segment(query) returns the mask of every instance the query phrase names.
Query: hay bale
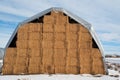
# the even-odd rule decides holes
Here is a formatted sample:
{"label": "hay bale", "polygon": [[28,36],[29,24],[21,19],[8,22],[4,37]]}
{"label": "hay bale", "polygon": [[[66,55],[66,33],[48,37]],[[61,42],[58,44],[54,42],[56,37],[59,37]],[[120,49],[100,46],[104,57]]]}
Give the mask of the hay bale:
{"label": "hay bale", "polygon": [[17,44],[17,48],[25,49],[28,48],[28,40],[19,40],[15,43]]}
{"label": "hay bale", "polygon": [[18,32],[17,37],[18,40],[28,40],[28,36],[29,38],[28,33],[27,31],[25,32]]}
{"label": "hay bale", "polygon": [[66,73],[69,74],[80,74],[80,67],[78,66],[66,66]]}
{"label": "hay bale", "polygon": [[30,49],[37,49],[41,48],[40,44],[40,40],[29,40],[28,45]]}
{"label": "hay bale", "polygon": [[41,49],[28,49],[29,54],[27,54],[31,57],[42,57],[42,54]]}
{"label": "hay bale", "polygon": [[15,61],[16,57],[8,57],[8,56],[4,58],[4,62],[2,63],[11,65],[15,64]]}
{"label": "hay bale", "polygon": [[79,41],[84,42],[92,42],[92,37],[89,32],[87,33],[83,32],[85,33],[81,33],[79,37]]}
{"label": "hay bale", "polygon": [[79,28],[79,24],[77,24],[73,23],[75,24],[71,24],[67,25],[70,27],[68,28],[69,30],[67,31],[72,32],[78,32]]}
{"label": "hay bale", "polygon": [[54,31],[57,32],[65,32],[66,31],[65,26],[67,25],[63,24],[55,24],[54,27]]}
{"label": "hay bale", "polygon": [[55,33],[55,40],[58,41],[64,41],[66,36],[65,37],[65,33]]}
{"label": "hay bale", "polygon": [[53,32],[54,30],[54,25],[52,24],[44,23],[43,26],[43,32]]}
{"label": "hay bale", "polygon": [[66,73],[66,69],[65,66],[55,66],[55,74],[65,74]]}
{"label": "hay bale", "polygon": [[9,75],[13,74],[13,65],[8,64],[4,64],[2,68],[2,73],[5,75]]}
{"label": "hay bale", "polygon": [[18,33],[21,33],[28,32],[29,24],[25,24],[21,26],[18,28]]}
{"label": "hay bale", "polygon": [[54,58],[65,58],[67,54],[66,49],[54,49]]}
{"label": "hay bale", "polygon": [[83,32],[88,33],[90,31],[88,29],[81,25],[80,26],[80,32]]}
{"label": "hay bale", "polygon": [[99,49],[93,48],[92,49],[92,57],[95,58],[101,58],[102,56]]}
{"label": "hay bale", "polygon": [[60,65],[58,66],[65,66],[66,64],[66,59],[63,57],[54,57],[54,65],[56,66]]}
{"label": "hay bale", "polygon": [[28,49],[21,49],[17,48],[17,56],[23,57],[27,57],[28,55]]}
{"label": "hay bale", "polygon": [[29,23],[29,32],[41,32],[42,30],[42,23]]}
{"label": "hay bale", "polygon": [[41,40],[41,36],[40,32],[29,32],[29,40]]}
{"label": "hay bale", "polygon": [[42,67],[42,71],[41,72],[45,74],[45,73],[50,74],[54,74],[55,73],[54,68],[54,66],[52,65],[43,65]]}
{"label": "hay bale", "polygon": [[68,41],[68,49],[76,49],[78,46],[78,42],[76,41]]}
{"label": "hay bale", "polygon": [[53,49],[43,49],[43,52],[42,63],[46,65],[46,64],[49,65],[53,63]]}
{"label": "hay bale", "polygon": [[79,63],[77,58],[69,57],[67,57],[67,64],[66,62],[67,66],[79,66]]}
{"label": "hay bale", "polygon": [[51,11],[51,16],[57,17],[61,15],[62,17],[63,13],[64,12],[55,11]]}
{"label": "hay bale", "polygon": [[78,57],[77,51],[78,53],[77,49],[68,49],[67,52],[68,50],[67,55],[69,57],[74,57],[74,58]]}
{"label": "hay bale", "polygon": [[68,32],[67,31],[66,36],[67,41],[76,41],[78,38],[76,33],[74,32]]}
{"label": "hay bale", "polygon": [[29,58],[29,65],[34,64],[41,65],[42,59],[41,61],[41,57],[33,57]]}
{"label": "hay bale", "polygon": [[48,23],[53,24],[55,23],[55,18],[54,17],[49,15],[45,15],[43,21],[44,23]]}
{"label": "hay bale", "polygon": [[53,41],[42,41],[42,48],[53,48]]}
{"label": "hay bale", "polygon": [[65,48],[65,42],[63,41],[55,41],[54,46],[54,48]]}
{"label": "hay bale", "polygon": [[55,18],[56,24],[68,24],[69,22],[68,23],[69,19],[68,21],[68,16],[59,15],[59,16]]}
{"label": "hay bale", "polygon": [[40,72],[40,66],[36,66],[32,65],[28,67],[28,73],[31,74],[39,74]]}
{"label": "hay bale", "polygon": [[43,40],[48,41],[53,41],[54,37],[53,39],[53,33],[43,33]]}
{"label": "hay bale", "polygon": [[13,74],[27,74],[28,73],[27,68],[26,66],[15,65],[14,67]]}
{"label": "hay bale", "polygon": [[26,57],[17,57],[16,60],[15,64],[17,65],[21,65],[25,66],[28,65],[28,58]]}
{"label": "hay bale", "polygon": [[80,74],[91,74],[91,67],[89,66],[80,65]]}
{"label": "hay bale", "polygon": [[92,49],[92,42],[79,42],[79,43],[78,47],[82,49]]}
{"label": "hay bale", "polygon": [[15,48],[8,48],[6,49],[5,58],[8,57],[15,57],[16,55],[17,49]]}

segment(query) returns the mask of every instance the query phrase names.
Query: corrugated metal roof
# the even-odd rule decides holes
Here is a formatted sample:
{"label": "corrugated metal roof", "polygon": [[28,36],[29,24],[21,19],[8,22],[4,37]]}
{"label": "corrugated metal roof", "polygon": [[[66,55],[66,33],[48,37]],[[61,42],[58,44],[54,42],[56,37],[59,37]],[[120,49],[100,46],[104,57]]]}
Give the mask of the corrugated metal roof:
{"label": "corrugated metal roof", "polygon": [[[55,11],[60,11],[64,13],[68,16],[72,18],[76,21],[81,24],[88,29],[92,36],[99,48],[101,52],[103,57],[103,61],[105,62],[104,51],[100,41],[97,36],[96,33],[90,23],[89,23],[78,16],[62,8],[57,7],[54,7],[50,8],[37,14],[34,16],[33,16],[30,18],[20,23],[13,33],[13,34],[8,42],[6,46],[6,48],[9,46],[15,35],[19,27],[24,24],[32,21],[39,18],[40,17],[41,17],[46,14],[52,11],[52,10]],[[108,73],[106,66],[105,69],[106,67],[106,72]],[[105,64],[104,65],[105,67]]]}

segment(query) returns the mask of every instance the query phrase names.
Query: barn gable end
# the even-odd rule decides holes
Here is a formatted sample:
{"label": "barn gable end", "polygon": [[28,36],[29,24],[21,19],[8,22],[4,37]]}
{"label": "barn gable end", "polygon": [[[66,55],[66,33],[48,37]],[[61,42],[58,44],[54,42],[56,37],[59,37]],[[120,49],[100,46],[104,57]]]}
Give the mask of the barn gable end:
{"label": "barn gable end", "polygon": [[[6,53],[4,59],[4,63],[3,68],[2,70],[3,74],[22,74],[20,73],[29,74],[38,74],[43,73],[54,74],[58,73],[65,74],[81,74],[85,73],[96,74],[107,74],[107,71],[105,66],[104,61],[103,49],[93,29],[90,24],[77,16],[64,9],[60,8],[51,8],[38,14],[26,20],[19,24],[8,43],[6,47]],[[9,65],[10,68],[11,66],[11,70],[7,71]],[[12,56],[8,55],[12,53]],[[19,66],[23,66],[20,69]],[[15,64],[13,67],[13,63]]]}

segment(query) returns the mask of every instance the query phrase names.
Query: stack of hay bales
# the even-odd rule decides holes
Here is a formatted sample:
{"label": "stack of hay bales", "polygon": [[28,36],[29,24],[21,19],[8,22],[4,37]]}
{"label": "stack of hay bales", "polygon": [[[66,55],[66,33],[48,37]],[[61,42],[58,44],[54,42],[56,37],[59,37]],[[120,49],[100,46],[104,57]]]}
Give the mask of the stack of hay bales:
{"label": "stack of hay bales", "polygon": [[52,12],[51,15],[55,18],[54,33],[54,59],[55,73],[59,73],[62,74],[66,73],[65,69],[66,63],[66,27],[65,27],[68,22],[68,17],[67,16],[63,16],[63,13],[56,13]]}
{"label": "stack of hay bales", "polygon": [[95,48],[93,48],[92,51],[92,62],[93,60],[92,65],[92,73],[95,74],[101,74],[99,73],[104,74],[105,74],[105,72],[103,68],[104,67],[102,59],[102,55],[100,54],[100,50]]}
{"label": "stack of hay bales", "polygon": [[29,35],[28,48],[29,60],[28,73],[30,74],[34,74],[41,73],[42,59],[42,47],[41,49],[42,43],[41,44],[42,39],[42,24],[40,23],[31,23],[29,27],[29,33],[28,31]]}
{"label": "stack of hay bales", "polygon": [[25,25],[19,28],[17,35],[17,39],[16,43],[17,49],[17,54],[14,66],[13,74],[26,74],[28,71],[27,66],[28,68],[28,36],[29,38],[28,34],[28,30],[29,28],[28,24],[25,24]]}
{"label": "stack of hay bales", "polygon": [[92,45],[92,38],[90,34],[86,28],[82,26],[80,27],[79,38],[79,49],[80,63],[80,72],[81,74],[85,73],[89,73],[87,74],[91,73],[91,70],[92,66],[91,65],[92,61],[91,57]]}
{"label": "stack of hay bales", "polygon": [[61,12],[56,12],[52,11],[50,15],[44,15],[43,19],[43,23],[37,23],[39,22],[33,23],[28,23],[23,25],[18,29],[17,36],[16,47],[14,48],[7,48],[6,50],[6,54],[4,58],[4,65],[2,70],[3,74],[45,74],[43,73],[52,74],[78,74],[89,73],[96,74],[98,73],[105,74],[102,58],[102,56],[98,48],[93,48],[92,45],[92,37],[88,30],[83,26],[81,24],[75,23],[69,23],[68,16],[65,15]]}
{"label": "stack of hay bales", "polygon": [[6,51],[6,53],[4,57],[4,60],[3,65],[4,63],[2,70],[3,74],[8,74],[6,75],[10,74],[13,74],[13,71],[16,58],[16,53],[17,51],[16,50],[18,49],[14,48],[7,48]]}
{"label": "stack of hay bales", "polygon": [[67,28],[66,35],[67,33],[66,37],[67,43],[67,58],[66,62],[67,62],[66,66],[66,70],[67,74],[73,73],[74,74],[79,74],[80,70],[79,72],[80,68],[79,67],[79,63],[78,48],[78,38],[79,34],[78,36],[79,29],[79,25],[77,24],[68,24],[66,28]]}

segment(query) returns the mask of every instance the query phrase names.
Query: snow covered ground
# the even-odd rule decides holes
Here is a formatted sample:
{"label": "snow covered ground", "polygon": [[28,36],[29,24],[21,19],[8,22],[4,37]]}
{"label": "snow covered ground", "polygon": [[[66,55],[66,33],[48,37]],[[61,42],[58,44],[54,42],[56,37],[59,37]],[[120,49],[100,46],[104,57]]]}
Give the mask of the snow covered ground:
{"label": "snow covered ground", "polygon": [[120,70],[119,66],[120,62],[120,58],[116,59],[118,58],[114,59],[116,58],[108,58],[110,59],[107,58],[106,60],[108,68],[110,68],[108,70],[109,74],[107,75],[93,75],[87,74],[73,75],[72,74],[66,75],[61,74],[53,75],[44,74],[38,75],[0,75],[0,80],[120,80]]}

